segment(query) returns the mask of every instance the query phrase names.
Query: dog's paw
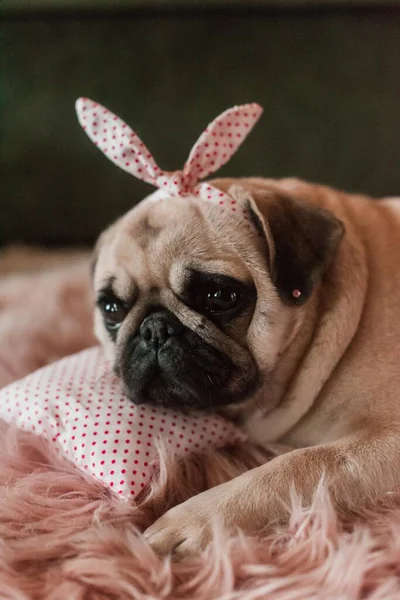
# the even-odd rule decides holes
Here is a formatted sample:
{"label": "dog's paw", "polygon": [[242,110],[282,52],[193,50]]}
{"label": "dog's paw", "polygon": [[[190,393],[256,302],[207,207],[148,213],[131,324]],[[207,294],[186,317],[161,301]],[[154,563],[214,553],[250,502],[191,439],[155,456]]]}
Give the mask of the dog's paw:
{"label": "dog's paw", "polygon": [[213,504],[206,491],[171,509],[145,531],[144,537],[156,552],[161,555],[172,554],[176,558],[196,555],[201,552],[212,538],[213,526],[221,522],[222,518],[217,505]]}
{"label": "dog's paw", "polygon": [[[160,554],[171,554],[178,558],[199,554],[211,540],[216,529],[228,533],[234,533],[240,530],[246,533],[252,533],[264,526],[268,519],[265,498],[266,494],[263,487],[259,485],[257,471],[252,470],[230,481],[214,487],[191,498],[185,502],[171,509],[146,530],[144,534],[145,538],[156,552]],[[258,500],[254,489],[263,490],[261,504]],[[256,486],[252,485],[255,480]]]}

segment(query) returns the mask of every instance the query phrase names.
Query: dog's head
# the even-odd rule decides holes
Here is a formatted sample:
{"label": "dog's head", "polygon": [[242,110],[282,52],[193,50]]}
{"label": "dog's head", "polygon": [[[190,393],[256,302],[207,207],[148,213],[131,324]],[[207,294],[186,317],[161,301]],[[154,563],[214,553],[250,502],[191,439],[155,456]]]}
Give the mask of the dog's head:
{"label": "dog's head", "polygon": [[319,280],[333,259],[343,232],[342,224],[330,213],[310,204],[295,200],[285,193],[279,194],[264,187],[242,181],[239,188],[227,180],[219,180],[213,183],[236,200],[239,194],[247,206],[254,228],[248,227],[216,206],[194,197],[175,197],[153,202],[154,195],[141,203],[103,233],[96,247],[94,269],[94,284],[97,301],[95,324],[96,331],[133,401],[187,409],[211,409],[243,403],[254,396],[276,366],[281,355],[296,335],[308,302]]}

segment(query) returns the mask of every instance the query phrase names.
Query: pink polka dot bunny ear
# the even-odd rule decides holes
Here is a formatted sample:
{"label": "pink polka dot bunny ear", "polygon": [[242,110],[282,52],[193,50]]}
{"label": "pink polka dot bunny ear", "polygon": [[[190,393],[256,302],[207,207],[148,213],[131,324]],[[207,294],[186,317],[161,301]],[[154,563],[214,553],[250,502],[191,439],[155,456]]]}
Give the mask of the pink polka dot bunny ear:
{"label": "pink polka dot bunny ear", "polygon": [[170,195],[184,196],[190,194],[204,197],[209,200],[218,200],[221,204],[225,194],[208,185],[198,185],[199,181],[217,170],[226,163],[237,150],[260,117],[263,109],[256,103],[238,106],[228,109],[214,120],[201,135],[192,150],[182,171],[167,172],[160,169],[149,151],[134,131],[118,117],[101,105],[86,98],[80,98],[75,105],[79,121],[88,136],[103,153],[119,167],[132,175],[165,191]]}
{"label": "pink polka dot bunny ear", "polygon": [[230,108],[224,112],[211,122],[193,147],[183,170],[183,175],[186,184],[189,189],[200,180],[215,172],[230,160],[252,129],[260,117],[263,111],[262,107],[253,103]]}
{"label": "pink polka dot bunny ear", "polygon": [[121,119],[99,104],[86,98],[79,98],[76,103],[76,110],[80,124],[94,144],[116,165],[132,175],[157,187],[157,179],[161,172],[149,151],[132,129]]}

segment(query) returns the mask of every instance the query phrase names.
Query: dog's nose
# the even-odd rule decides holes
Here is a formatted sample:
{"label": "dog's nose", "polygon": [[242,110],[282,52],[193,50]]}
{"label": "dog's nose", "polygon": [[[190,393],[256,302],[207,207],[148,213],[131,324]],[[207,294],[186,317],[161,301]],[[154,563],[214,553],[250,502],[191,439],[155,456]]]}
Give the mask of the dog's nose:
{"label": "dog's nose", "polygon": [[183,329],[182,324],[170,313],[162,311],[153,314],[144,319],[140,328],[140,337],[148,346],[156,349],[162,347],[170,338],[179,334]]}

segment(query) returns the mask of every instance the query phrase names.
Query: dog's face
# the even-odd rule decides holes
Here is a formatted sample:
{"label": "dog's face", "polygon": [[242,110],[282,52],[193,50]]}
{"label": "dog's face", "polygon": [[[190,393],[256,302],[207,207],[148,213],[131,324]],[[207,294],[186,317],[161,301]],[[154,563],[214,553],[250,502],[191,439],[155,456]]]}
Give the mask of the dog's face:
{"label": "dog's face", "polygon": [[[317,277],[339,239],[337,221],[325,214],[319,217],[327,226],[323,236],[332,240],[318,257],[310,256],[309,248],[301,247],[295,234],[298,248],[290,248],[275,237],[292,234],[281,230],[293,209],[290,201],[282,216],[275,203],[280,201],[271,195],[264,204],[275,208],[265,208],[272,214],[270,223],[255,199],[245,198],[256,228],[249,230],[243,221],[198,198],[171,198],[158,201],[147,199],[109,228],[99,239],[94,270],[94,284],[97,301],[95,324],[97,336],[105,347],[133,402],[154,404],[185,409],[210,409],[243,403],[254,396],[259,388],[266,383],[280,356],[296,334],[301,322],[305,304]],[[304,289],[301,299],[290,297],[290,287]],[[305,260],[291,259],[291,251],[306,253]],[[232,198],[245,193],[237,188],[230,188]]]}

